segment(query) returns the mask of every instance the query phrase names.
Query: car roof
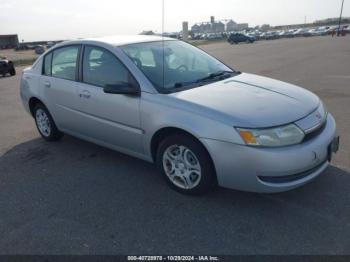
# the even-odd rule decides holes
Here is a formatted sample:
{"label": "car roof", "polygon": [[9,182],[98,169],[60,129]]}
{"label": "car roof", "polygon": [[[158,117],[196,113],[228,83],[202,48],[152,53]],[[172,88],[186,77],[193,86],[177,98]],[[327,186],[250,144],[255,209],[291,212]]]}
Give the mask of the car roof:
{"label": "car roof", "polygon": [[81,39],[73,41],[68,41],[71,42],[99,42],[109,44],[115,46],[120,46],[130,44],[149,42],[159,41],[166,40],[166,41],[173,40],[177,40],[173,38],[172,38],[153,35],[117,35],[113,36],[108,36],[95,38],[91,38]]}

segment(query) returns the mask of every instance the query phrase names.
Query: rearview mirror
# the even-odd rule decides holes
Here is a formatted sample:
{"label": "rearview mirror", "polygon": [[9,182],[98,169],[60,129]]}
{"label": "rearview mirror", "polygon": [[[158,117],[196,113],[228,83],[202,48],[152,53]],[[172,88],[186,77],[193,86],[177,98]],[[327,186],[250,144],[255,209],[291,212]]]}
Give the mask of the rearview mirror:
{"label": "rearview mirror", "polygon": [[106,93],[113,94],[117,94],[134,95],[139,95],[140,93],[140,88],[130,83],[124,82],[120,82],[115,84],[110,85],[106,85],[104,88],[104,92]]}

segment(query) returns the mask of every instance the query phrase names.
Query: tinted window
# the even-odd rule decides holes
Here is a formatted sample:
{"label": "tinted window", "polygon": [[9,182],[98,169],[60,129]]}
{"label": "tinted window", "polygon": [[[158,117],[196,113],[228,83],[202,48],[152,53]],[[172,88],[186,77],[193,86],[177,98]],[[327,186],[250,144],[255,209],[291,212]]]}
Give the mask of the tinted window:
{"label": "tinted window", "polygon": [[77,46],[72,46],[68,47],[60,48],[53,52],[52,65],[52,76],[65,79],[71,80],[75,80],[75,75],[77,63],[77,59],[79,51],[79,47]]}
{"label": "tinted window", "polygon": [[117,84],[121,82],[129,82],[129,72],[124,66],[113,54],[106,50],[96,47],[91,47],[87,46],[84,51],[83,66],[83,82],[94,85],[103,87],[109,85]]}
{"label": "tinted window", "polygon": [[51,53],[47,55],[46,55],[44,59],[44,63],[43,72],[44,75],[51,75],[51,67],[52,57],[52,53]]}

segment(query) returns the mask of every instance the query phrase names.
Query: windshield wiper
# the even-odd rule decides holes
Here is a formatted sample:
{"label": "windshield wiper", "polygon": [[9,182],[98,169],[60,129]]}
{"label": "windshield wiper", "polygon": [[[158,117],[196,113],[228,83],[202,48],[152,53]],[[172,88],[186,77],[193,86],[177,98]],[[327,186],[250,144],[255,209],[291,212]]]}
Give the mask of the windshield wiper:
{"label": "windshield wiper", "polygon": [[219,72],[212,73],[205,77],[201,78],[195,81],[197,82],[201,82],[209,80],[214,79],[217,77],[223,76],[227,75],[227,77],[232,76],[230,75],[234,73],[234,71],[217,71]]}
{"label": "windshield wiper", "polygon": [[193,81],[185,82],[178,82],[174,84],[173,89],[181,89],[186,87],[187,86],[200,83],[220,77],[223,79],[230,77],[233,74],[238,74],[241,72],[235,71],[217,71],[219,72],[212,73],[207,76]]}

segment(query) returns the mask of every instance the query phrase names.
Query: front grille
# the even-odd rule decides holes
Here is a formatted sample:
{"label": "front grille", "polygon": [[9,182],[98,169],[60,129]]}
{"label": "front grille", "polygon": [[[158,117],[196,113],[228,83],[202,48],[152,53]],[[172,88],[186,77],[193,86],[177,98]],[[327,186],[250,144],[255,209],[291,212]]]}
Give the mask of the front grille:
{"label": "front grille", "polygon": [[318,165],[314,167],[313,168],[303,172],[291,175],[285,176],[258,176],[260,180],[265,182],[272,183],[284,183],[296,181],[308,176],[316,171],[328,161],[323,161]]}
{"label": "front grille", "polygon": [[316,137],[320,134],[322,133],[326,126],[326,121],[323,121],[325,122],[316,129],[311,132],[306,134],[303,140],[303,142],[309,141],[310,140]]}

